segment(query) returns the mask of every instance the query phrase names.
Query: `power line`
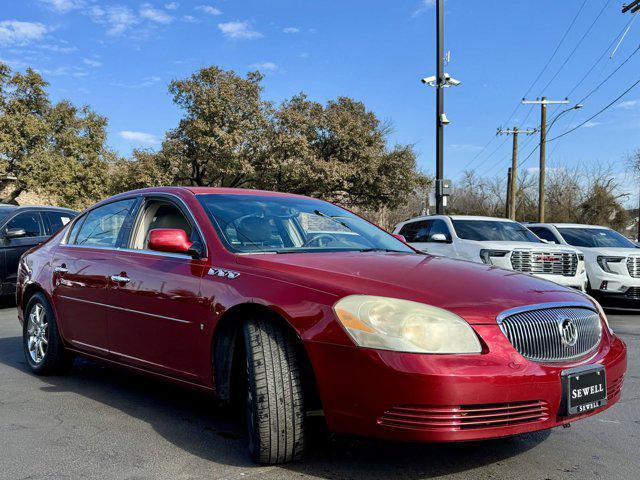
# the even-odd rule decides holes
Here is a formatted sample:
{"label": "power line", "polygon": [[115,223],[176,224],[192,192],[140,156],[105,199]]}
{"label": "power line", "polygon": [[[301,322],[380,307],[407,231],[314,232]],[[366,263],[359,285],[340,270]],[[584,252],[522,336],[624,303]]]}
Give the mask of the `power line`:
{"label": "power line", "polygon": [[608,104],[599,111],[575,127],[555,137],[551,138],[548,142],[554,141],[567,135],[578,129],[597,117],[612,106],[627,94],[640,83],[640,79],[639,79],[621,94]]}
{"label": "power line", "polygon": [[604,12],[606,8],[609,4],[611,0],[607,0],[607,1],[602,8],[596,17],[570,53],[560,67],[549,81],[543,88],[541,95],[546,90],[564,68],[571,59],[577,50],[586,38],[597,22]]}
{"label": "power line", "polygon": [[[556,47],[542,69],[521,98],[528,96],[528,95],[538,81],[545,72],[553,60],[569,34],[587,3],[587,0],[583,0],[583,2],[559,41]],[[495,139],[495,136],[490,139],[478,153],[471,159],[467,165],[468,169],[474,161],[480,156]],[[520,107],[521,103],[518,103],[507,118],[501,125],[507,125]],[[525,122],[533,109],[533,106],[529,111],[525,118]],[[482,163],[485,163],[495,152],[495,151],[487,157]],[[504,144],[504,141],[500,146]]]}
{"label": "power line", "polygon": [[580,14],[584,8],[587,2],[584,0],[578,11],[569,26],[566,30],[560,41],[549,59],[541,71],[535,79],[531,84],[528,89],[522,97],[522,98],[527,97],[537,82],[545,72],[548,67],[551,63],[557,53],[564,42],[570,31],[573,27],[577,20]]}
{"label": "power line", "polygon": [[582,103],[596,92],[603,85],[629,61],[640,49],[640,44],[631,54],[602,81],[585,96],[577,103]]}

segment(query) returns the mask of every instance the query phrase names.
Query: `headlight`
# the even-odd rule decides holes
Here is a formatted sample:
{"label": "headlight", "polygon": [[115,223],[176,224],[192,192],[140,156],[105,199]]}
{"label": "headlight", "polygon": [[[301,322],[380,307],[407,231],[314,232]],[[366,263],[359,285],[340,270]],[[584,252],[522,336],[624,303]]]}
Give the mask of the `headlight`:
{"label": "headlight", "polygon": [[477,353],[481,352],[481,345],[474,331],[462,318],[446,310],[420,303],[405,300],[376,296],[354,295],[343,298],[335,304],[334,310],[338,318],[356,344],[362,347],[404,352],[446,354]]}
{"label": "headlight", "polygon": [[493,257],[505,257],[510,251],[497,250],[481,249],[480,252],[480,258],[482,259],[483,263],[491,265],[493,263],[491,259]]}
{"label": "headlight", "polygon": [[608,321],[608,319],[604,310],[598,301],[593,297],[587,294],[585,294],[594,304],[596,307],[600,316],[604,321],[608,329],[611,334],[614,334],[614,332],[610,325]]}
{"label": "headlight", "polygon": [[600,256],[598,255],[597,261],[600,266],[605,272],[612,273],[618,273],[611,269],[609,263],[619,263],[623,261],[625,257]]}

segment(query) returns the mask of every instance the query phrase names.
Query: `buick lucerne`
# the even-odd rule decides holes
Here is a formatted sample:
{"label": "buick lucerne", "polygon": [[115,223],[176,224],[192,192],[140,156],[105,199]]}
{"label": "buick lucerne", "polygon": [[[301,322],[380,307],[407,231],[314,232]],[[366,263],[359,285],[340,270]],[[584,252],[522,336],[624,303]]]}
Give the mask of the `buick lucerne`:
{"label": "buick lucerne", "polygon": [[79,215],[52,238],[24,255],[19,264],[17,298],[26,360],[33,373],[44,375],[65,372],[75,355],[92,358],[212,392],[221,402],[238,403],[246,413],[249,451],[255,461],[268,464],[294,460],[303,453],[309,417],[323,417],[330,431],[396,440],[427,442],[487,439],[552,428],[599,413],[619,401],[626,365],[626,346],[612,331],[599,304],[582,292],[542,279],[498,267],[425,254],[350,212],[327,202],[290,194],[222,188],[166,187],[130,191],[102,201]]}

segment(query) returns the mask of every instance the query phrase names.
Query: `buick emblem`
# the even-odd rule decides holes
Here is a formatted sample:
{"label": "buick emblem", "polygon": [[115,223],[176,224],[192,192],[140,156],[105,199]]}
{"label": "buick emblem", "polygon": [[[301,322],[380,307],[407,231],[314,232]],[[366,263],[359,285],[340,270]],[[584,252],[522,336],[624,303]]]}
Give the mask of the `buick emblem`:
{"label": "buick emblem", "polygon": [[573,347],[577,343],[578,337],[578,332],[577,327],[574,321],[570,319],[562,316],[559,320],[559,326],[562,343],[568,347]]}

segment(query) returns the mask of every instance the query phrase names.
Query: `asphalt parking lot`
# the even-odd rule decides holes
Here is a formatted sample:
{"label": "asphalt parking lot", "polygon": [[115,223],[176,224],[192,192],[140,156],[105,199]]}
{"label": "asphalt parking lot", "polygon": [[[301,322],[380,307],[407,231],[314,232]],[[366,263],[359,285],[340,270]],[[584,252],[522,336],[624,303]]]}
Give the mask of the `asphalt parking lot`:
{"label": "asphalt parking lot", "polygon": [[330,438],[319,440],[304,461],[282,467],[256,467],[246,456],[241,425],[225,411],[215,407],[210,397],[86,361],[77,361],[69,376],[40,378],[28,373],[22,350],[15,308],[5,306],[0,311],[0,479],[188,479],[257,478],[389,479],[393,478],[414,479],[444,478],[459,479],[638,479],[640,473],[640,315],[610,312],[609,317],[614,328],[629,346],[629,367],[620,403],[605,413],[576,423],[569,429],[558,429],[496,441],[455,445],[427,445],[397,444],[350,438]]}

